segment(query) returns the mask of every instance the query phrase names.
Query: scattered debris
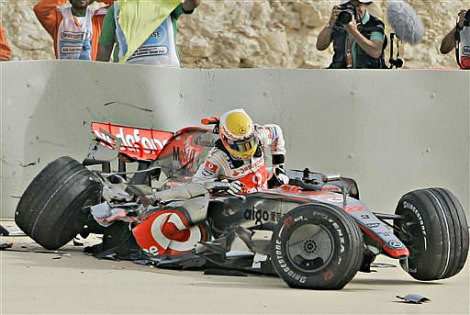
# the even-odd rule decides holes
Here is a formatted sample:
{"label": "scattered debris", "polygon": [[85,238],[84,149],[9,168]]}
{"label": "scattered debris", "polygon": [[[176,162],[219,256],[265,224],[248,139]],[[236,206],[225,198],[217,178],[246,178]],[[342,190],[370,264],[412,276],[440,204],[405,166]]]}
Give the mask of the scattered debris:
{"label": "scattered debris", "polygon": [[102,253],[94,254],[93,256],[99,259],[116,260],[118,260],[117,255],[113,248],[111,249],[106,251],[100,252]]}
{"label": "scattered debris", "polygon": [[369,266],[372,268],[395,268],[396,266],[397,265],[385,263],[373,263]]}
{"label": "scattered debris", "polygon": [[14,247],[13,246],[13,243],[1,243],[0,246],[0,250],[4,250],[10,248]]}
{"label": "scattered debris", "polygon": [[10,237],[17,236],[26,236],[26,235],[21,229],[17,228],[12,228],[8,230],[9,234]]}
{"label": "scattered debris", "polygon": [[397,295],[396,297],[400,299],[404,300],[404,303],[418,304],[422,304],[420,303],[431,301],[429,298],[415,294],[409,294],[403,297]]}
{"label": "scattered debris", "polygon": [[240,271],[236,270],[218,269],[205,269],[204,271],[204,275],[211,275],[230,276],[236,276],[247,277],[247,273]]}
{"label": "scattered debris", "polygon": [[82,246],[85,244],[79,240],[81,239],[78,239],[77,237],[73,239],[73,245],[76,246]]}
{"label": "scattered debris", "polygon": [[20,163],[20,166],[24,168],[31,166],[37,165],[36,164],[36,162],[30,162],[32,163],[24,164]]}
{"label": "scattered debris", "polygon": [[7,228],[6,228],[1,225],[0,226],[0,235],[3,236],[9,236],[9,232]]}
{"label": "scattered debris", "polygon": [[133,261],[135,264],[142,265],[147,265],[151,264],[151,261],[147,259],[139,259],[141,260],[137,260]]}
{"label": "scattered debris", "polygon": [[56,253],[60,256],[53,257],[52,259],[61,259],[63,257],[71,258],[73,256],[69,253]]}

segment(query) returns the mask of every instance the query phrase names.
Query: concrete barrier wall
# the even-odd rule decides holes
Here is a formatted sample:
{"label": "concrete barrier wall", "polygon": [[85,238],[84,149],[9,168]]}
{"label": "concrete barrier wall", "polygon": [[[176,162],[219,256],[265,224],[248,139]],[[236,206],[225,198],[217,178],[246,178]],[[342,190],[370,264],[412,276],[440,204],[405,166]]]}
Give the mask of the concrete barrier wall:
{"label": "concrete barrier wall", "polygon": [[456,194],[468,212],[469,207],[470,91],[470,72],[452,71],[341,71],[277,69],[199,70],[189,69],[162,69],[154,67],[63,61],[1,63],[2,151],[1,157],[2,217],[12,217],[17,201],[29,182],[45,165],[56,157],[66,155],[82,160],[88,150],[90,122],[94,120],[172,130],[189,125],[198,125],[201,117],[219,114],[228,109],[244,107],[258,123],[275,122],[283,127],[288,149],[287,168],[308,168],[325,172],[339,172],[358,181],[362,199],[374,210],[388,212],[393,211],[401,195],[413,189],[438,186],[448,188]]}

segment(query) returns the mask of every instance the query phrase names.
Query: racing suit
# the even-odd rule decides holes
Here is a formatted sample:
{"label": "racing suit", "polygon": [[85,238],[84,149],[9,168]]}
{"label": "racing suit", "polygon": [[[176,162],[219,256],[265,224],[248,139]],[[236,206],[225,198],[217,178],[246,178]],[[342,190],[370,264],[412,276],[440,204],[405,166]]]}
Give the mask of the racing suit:
{"label": "racing suit", "polygon": [[216,141],[215,147],[209,152],[203,164],[201,164],[194,177],[194,181],[204,181],[213,179],[220,180],[226,179],[240,181],[243,186],[239,194],[245,194],[268,188],[269,175],[265,163],[265,152],[269,146],[273,158],[272,163],[274,168],[281,167],[284,162],[285,148],[285,144],[281,128],[277,125],[272,124],[268,124],[263,126],[255,125],[255,135],[259,141],[258,147],[252,159],[246,161],[233,159],[229,153],[222,144],[221,140]]}
{"label": "racing suit", "polygon": [[[270,148],[272,156],[272,163],[275,170],[281,168],[284,162],[285,148],[285,144],[281,128],[273,124],[262,125],[255,125],[255,135],[259,141],[258,147],[252,159],[246,161],[233,159],[222,143],[220,139],[216,141],[215,147],[210,150],[205,160],[200,166],[193,179],[193,182],[202,182],[214,180],[221,180],[225,179],[237,181],[241,183],[240,189],[237,193],[242,195],[262,190],[267,189],[269,176],[265,163],[265,154],[267,149]],[[165,220],[161,226],[161,232],[167,239],[181,242],[188,238],[188,231],[191,227],[183,222],[178,213],[174,213]]]}

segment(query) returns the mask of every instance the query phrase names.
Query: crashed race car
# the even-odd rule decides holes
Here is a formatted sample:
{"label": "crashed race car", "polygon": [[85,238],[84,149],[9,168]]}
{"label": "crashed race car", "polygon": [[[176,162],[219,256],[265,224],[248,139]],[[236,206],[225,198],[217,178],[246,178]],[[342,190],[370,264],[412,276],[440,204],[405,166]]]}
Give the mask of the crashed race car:
{"label": "crashed race car", "polygon": [[[326,175],[305,170],[287,170],[290,184],[272,187],[244,195],[232,195],[227,193],[230,183],[221,181],[193,182],[192,177],[219,136],[210,128],[188,127],[174,133],[149,129],[128,127],[104,123],[92,123],[93,138],[88,155],[82,164],[70,157],[60,157],[46,166],[32,181],[20,199],[15,216],[16,223],[25,233],[46,249],[56,250],[68,243],[78,234],[85,238],[91,233],[103,234],[103,242],[89,249],[98,257],[146,261],[163,268],[232,270],[279,276],[291,287],[314,289],[342,289],[359,271],[370,272],[371,264],[380,253],[398,260],[403,269],[416,279],[426,281],[449,278],[460,272],[466,261],[469,245],[468,227],[464,211],[459,201],[450,191],[440,188],[419,189],[406,194],[400,199],[394,214],[373,212],[360,200],[358,186],[354,180],[336,175]],[[169,240],[161,231],[162,223],[171,219],[176,226],[192,226],[176,237]],[[150,193],[158,197],[158,202],[148,204],[143,201]]]}

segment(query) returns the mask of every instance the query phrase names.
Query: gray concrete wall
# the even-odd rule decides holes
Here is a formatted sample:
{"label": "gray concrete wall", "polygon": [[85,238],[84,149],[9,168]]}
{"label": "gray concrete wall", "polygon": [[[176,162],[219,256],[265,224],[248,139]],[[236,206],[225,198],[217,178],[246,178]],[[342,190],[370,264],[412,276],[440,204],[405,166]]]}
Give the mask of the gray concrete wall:
{"label": "gray concrete wall", "polygon": [[90,122],[94,120],[162,129],[175,130],[188,125],[198,125],[200,117],[219,114],[228,109],[244,107],[258,123],[275,122],[283,127],[288,148],[287,167],[302,168],[306,166],[317,171],[336,172],[357,179],[363,200],[376,211],[392,212],[400,196],[413,189],[438,186],[448,188],[456,194],[468,212],[469,207],[470,91],[470,72],[456,71],[344,71],[272,69],[218,70],[164,69],[134,65],[120,65],[65,61],[2,63],[1,162],[2,217],[11,217],[20,196],[31,179],[49,162],[56,157],[66,155],[82,160],[88,150]]}

